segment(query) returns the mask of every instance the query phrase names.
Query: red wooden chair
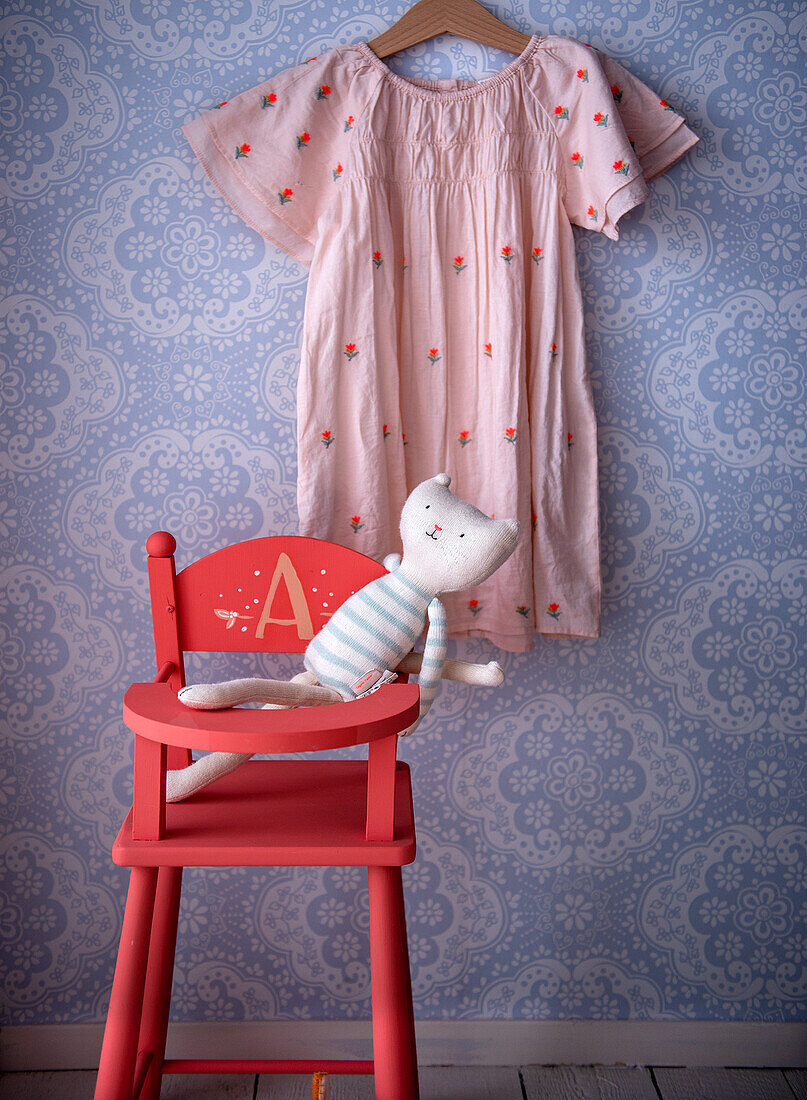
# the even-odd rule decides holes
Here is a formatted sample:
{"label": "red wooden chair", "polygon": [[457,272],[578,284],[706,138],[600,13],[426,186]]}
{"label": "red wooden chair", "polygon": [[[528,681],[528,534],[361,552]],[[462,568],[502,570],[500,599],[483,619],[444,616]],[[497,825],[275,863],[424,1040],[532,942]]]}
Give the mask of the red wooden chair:
{"label": "red wooden chair", "polygon": [[[380,564],[350,549],[310,538],[283,536],[251,540],[214,552],[175,574],[173,536],[159,531],[147,540],[149,578],[158,674],[153,682],[132,684],[124,697],[123,718],[135,736],[133,805],[113,845],[113,862],[132,869],[94,1100],[157,1100],[163,1072],[314,1073],[318,1071],[374,1074],[377,1100],[417,1100],[418,1082],[401,868],[415,858],[415,835],[409,768],[396,760],[397,735],[418,717],[418,685],[397,681],[353,702],[301,709],[194,711],[180,704],[175,693],[184,685],[184,651],[302,652],[315,632],[351,593],[385,572]],[[183,866],[286,866],[290,865],[355,865],[368,867],[373,1061],[164,1059]],[[192,748],[266,754],[328,749],[367,743],[368,760],[252,760],[182,802],[165,805],[165,770],[190,764]]]}

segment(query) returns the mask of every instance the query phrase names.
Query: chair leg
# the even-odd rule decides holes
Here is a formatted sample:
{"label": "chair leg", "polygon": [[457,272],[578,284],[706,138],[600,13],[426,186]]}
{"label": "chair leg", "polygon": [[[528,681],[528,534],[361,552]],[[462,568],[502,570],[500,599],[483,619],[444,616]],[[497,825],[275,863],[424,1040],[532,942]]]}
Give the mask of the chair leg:
{"label": "chair leg", "polygon": [[130,1100],[137,1053],[137,1047],[157,878],[157,867],[132,867],[122,929],[94,1096],[96,1100]]}
{"label": "chair leg", "polygon": [[409,962],[401,871],[399,867],[373,866],[368,868],[373,1042],[376,1100],[419,1100],[418,1076]]}
{"label": "chair leg", "polygon": [[147,1052],[151,1054],[138,1100],[155,1100],[159,1098],[169,1016],[181,889],[182,867],[160,867],[158,875],[138,1047],[138,1055]]}

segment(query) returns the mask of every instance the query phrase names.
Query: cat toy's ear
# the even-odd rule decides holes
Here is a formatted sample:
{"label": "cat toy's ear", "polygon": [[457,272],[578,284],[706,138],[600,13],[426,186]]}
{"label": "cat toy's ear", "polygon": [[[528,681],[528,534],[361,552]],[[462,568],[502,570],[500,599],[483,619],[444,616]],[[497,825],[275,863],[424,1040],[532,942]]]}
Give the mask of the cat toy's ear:
{"label": "cat toy's ear", "polygon": [[451,477],[445,473],[437,474],[433,480],[437,483],[443,486],[449,486],[451,482]]}

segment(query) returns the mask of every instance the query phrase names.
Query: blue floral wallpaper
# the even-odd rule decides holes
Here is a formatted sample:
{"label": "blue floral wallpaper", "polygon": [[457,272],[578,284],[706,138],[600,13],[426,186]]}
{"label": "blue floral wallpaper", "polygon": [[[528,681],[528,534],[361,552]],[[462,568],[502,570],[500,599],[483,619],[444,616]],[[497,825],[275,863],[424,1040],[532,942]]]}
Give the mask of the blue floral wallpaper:
{"label": "blue floral wallpaper", "polygon": [[[413,769],[420,854],[405,876],[416,1014],[425,1017],[795,1020],[807,1016],[807,801],[805,696],[807,465],[805,234],[807,182],[804,6],[795,2],[729,3],[513,3],[493,10],[524,32],[574,35],[616,58],[683,113],[701,142],[652,186],[649,200],[623,220],[619,243],[576,228],[600,446],[604,636],[598,641],[538,639],[532,654],[499,654],[489,642],[452,644],[451,653],[478,661],[501,656],[509,679],[497,693],[446,684],[426,724],[401,750]],[[111,865],[109,848],[130,800],[131,744],[119,712],[126,685],[154,675],[143,551],[146,534],[164,526],[199,553],[248,536],[295,532],[295,388],[307,271],[242,224],[204,178],[179,126],[204,108],[336,44],[372,38],[402,14],[405,6],[304,0],[16,0],[2,5],[0,258],[2,423],[0,709],[2,715],[0,933],[6,1021],[30,1023],[103,1020],[117,947],[127,874]],[[366,881],[357,869],[191,871],[186,877],[174,1004],[175,1019],[368,1016]],[[419,77],[487,76],[512,58],[448,36],[392,58],[392,68]],[[190,677],[224,678],[256,668],[241,658],[194,660]],[[270,671],[291,676],[300,659],[279,657]]]}

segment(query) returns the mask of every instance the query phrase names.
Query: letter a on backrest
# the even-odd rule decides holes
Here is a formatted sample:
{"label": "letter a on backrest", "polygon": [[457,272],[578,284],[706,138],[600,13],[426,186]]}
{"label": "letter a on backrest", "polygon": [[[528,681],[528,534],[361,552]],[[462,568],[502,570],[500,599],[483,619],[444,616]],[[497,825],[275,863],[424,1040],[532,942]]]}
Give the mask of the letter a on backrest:
{"label": "letter a on backrest", "polygon": [[[314,635],[311,617],[302,584],[290,559],[283,551],[278,558],[256,632],[256,638],[263,638],[266,625],[270,624],[281,625],[296,625],[299,639],[311,639]],[[271,618],[270,612],[281,577],[284,580],[294,615],[292,619]]]}

